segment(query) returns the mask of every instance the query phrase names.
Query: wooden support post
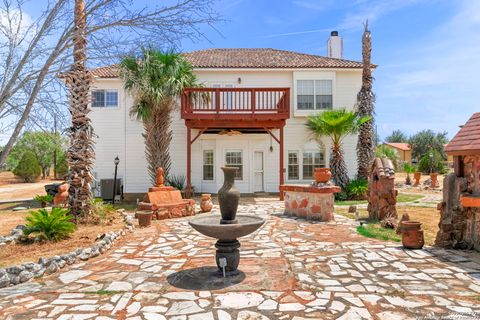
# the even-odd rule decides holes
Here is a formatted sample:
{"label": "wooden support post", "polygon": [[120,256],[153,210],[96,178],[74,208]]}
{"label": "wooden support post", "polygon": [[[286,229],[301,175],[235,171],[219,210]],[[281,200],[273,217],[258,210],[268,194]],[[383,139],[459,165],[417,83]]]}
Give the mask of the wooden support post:
{"label": "wooden support post", "polygon": [[190,198],[192,196],[191,183],[191,134],[191,129],[188,125],[187,128],[187,177],[186,194],[186,198]]}
{"label": "wooden support post", "polygon": [[280,180],[279,188],[280,196],[280,200],[283,201],[284,199],[284,193],[282,188],[281,187],[284,183],[284,126],[280,126],[280,138],[279,136],[280,144],[279,153],[280,163],[280,176],[279,174]]}

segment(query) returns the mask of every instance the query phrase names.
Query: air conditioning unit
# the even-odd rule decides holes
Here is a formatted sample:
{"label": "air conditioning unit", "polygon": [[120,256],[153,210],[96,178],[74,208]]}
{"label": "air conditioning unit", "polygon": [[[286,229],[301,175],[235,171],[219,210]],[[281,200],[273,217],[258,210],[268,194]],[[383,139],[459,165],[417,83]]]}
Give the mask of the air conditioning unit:
{"label": "air conditioning unit", "polygon": [[[100,195],[102,199],[107,200],[112,200],[114,179],[101,179],[100,182]],[[115,186],[116,191],[114,196],[121,195],[122,184],[121,179],[117,179],[116,185]]]}

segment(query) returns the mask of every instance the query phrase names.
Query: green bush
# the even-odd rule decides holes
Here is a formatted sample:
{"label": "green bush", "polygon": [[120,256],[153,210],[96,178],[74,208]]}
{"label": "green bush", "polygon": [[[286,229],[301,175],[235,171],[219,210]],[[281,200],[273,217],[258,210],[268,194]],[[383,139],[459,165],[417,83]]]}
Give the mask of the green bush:
{"label": "green bush", "polygon": [[344,201],[348,200],[348,195],[346,191],[342,190],[341,192],[337,193],[335,193],[335,201]]}
{"label": "green bush", "polygon": [[364,179],[354,179],[356,180],[352,180],[348,183],[345,191],[349,200],[362,200],[366,199],[367,195],[368,187],[368,181]]}
{"label": "green bush", "polygon": [[53,203],[53,198],[55,198],[51,195],[47,194],[45,195],[36,195],[34,198],[35,202],[36,201],[43,206],[44,204]]}
{"label": "green bush", "polygon": [[68,164],[66,159],[66,155],[67,154],[63,153],[57,158],[57,162],[55,168],[56,176],[55,178],[63,179],[67,176],[68,172]]}
{"label": "green bush", "polygon": [[42,170],[36,157],[34,153],[30,151],[26,151],[23,155],[20,161],[16,167],[13,171],[14,175],[21,178],[26,182],[34,182],[40,177]]}
{"label": "green bush", "polygon": [[446,169],[443,161],[444,161],[441,154],[437,151],[433,149],[430,150],[430,151],[423,155],[420,159],[418,166],[418,170],[425,174],[428,174],[433,172],[442,174],[446,172]]}
{"label": "green bush", "polygon": [[90,204],[91,209],[89,213],[84,215],[80,217],[80,222],[84,224],[93,224],[98,225],[103,223],[109,219],[114,217],[111,215],[115,210],[112,204],[104,202],[102,198],[97,198],[92,200]]}
{"label": "green bush", "polygon": [[25,220],[27,221],[24,233],[25,236],[32,234],[44,240],[57,241],[67,237],[76,230],[76,226],[72,221],[72,217],[69,213],[69,210],[61,208],[52,208],[50,212],[45,209],[40,209],[37,211],[32,211],[26,216]]}

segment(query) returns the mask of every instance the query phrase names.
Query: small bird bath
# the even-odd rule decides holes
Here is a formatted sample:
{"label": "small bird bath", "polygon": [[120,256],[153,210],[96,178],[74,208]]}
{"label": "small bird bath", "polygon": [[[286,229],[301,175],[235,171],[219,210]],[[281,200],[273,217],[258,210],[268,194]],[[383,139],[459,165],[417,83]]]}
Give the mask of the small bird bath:
{"label": "small bird bath", "polygon": [[191,220],[189,223],[195,230],[206,236],[218,239],[215,245],[216,249],[215,259],[218,268],[223,277],[237,275],[237,270],[240,260],[240,254],[238,249],[240,245],[238,238],[245,236],[255,231],[263,225],[265,221],[263,218],[251,215],[236,215],[240,195],[234,184],[234,179],[235,173],[238,168],[221,168],[224,172],[225,176],[224,184],[218,193],[221,215],[215,215],[201,216]]}

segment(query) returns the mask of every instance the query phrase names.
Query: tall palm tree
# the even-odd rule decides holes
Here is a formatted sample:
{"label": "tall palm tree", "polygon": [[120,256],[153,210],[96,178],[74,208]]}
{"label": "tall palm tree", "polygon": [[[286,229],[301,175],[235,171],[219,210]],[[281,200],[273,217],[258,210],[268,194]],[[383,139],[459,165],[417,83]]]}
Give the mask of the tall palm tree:
{"label": "tall palm tree", "polygon": [[69,90],[69,109],[72,119],[71,127],[69,128],[70,144],[68,151],[68,163],[69,167],[68,180],[70,185],[69,194],[69,203],[73,216],[77,216],[90,213],[90,206],[92,197],[91,188],[91,183],[93,180],[93,176],[91,172],[95,158],[94,147],[94,133],[88,113],[89,93],[92,80],[90,74],[86,68],[86,10],[84,0],[75,0],[75,5],[74,20],[75,26],[73,42],[74,46],[74,57],[72,66],[65,76],[65,80]]}
{"label": "tall palm tree", "polygon": [[141,56],[128,56],[122,59],[120,66],[120,74],[124,81],[124,88],[131,93],[134,99],[134,103],[130,110],[130,114],[143,122],[144,126],[145,152],[148,165],[148,171],[153,183],[157,168],[162,166],[167,177],[171,163],[169,148],[172,137],[172,132],[170,128],[171,120],[171,113],[176,104],[178,98],[184,88],[198,86],[196,77],[193,72],[192,66],[179,54],[172,51],[161,51],[150,48],[141,48]]}
{"label": "tall palm tree", "polygon": [[341,188],[345,188],[349,181],[342,146],[343,139],[348,135],[356,133],[363,124],[370,120],[370,117],[360,117],[354,112],[341,109],[339,110],[328,110],[313,116],[309,116],[306,125],[309,130],[318,138],[325,136],[329,137],[331,140],[331,147],[330,166],[334,180]]}
{"label": "tall palm tree", "polygon": [[368,28],[368,21],[367,19],[362,39],[362,59],[363,65],[362,82],[362,86],[357,96],[357,111],[360,117],[367,116],[371,117],[371,120],[366,122],[360,127],[357,146],[357,156],[358,166],[357,177],[360,178],[367,179],[369,174],[369,169],[374,157],[375,143],[374,118],[374,108],[375,96],[372,90],[373,79],[371,67],[371,34]]}

